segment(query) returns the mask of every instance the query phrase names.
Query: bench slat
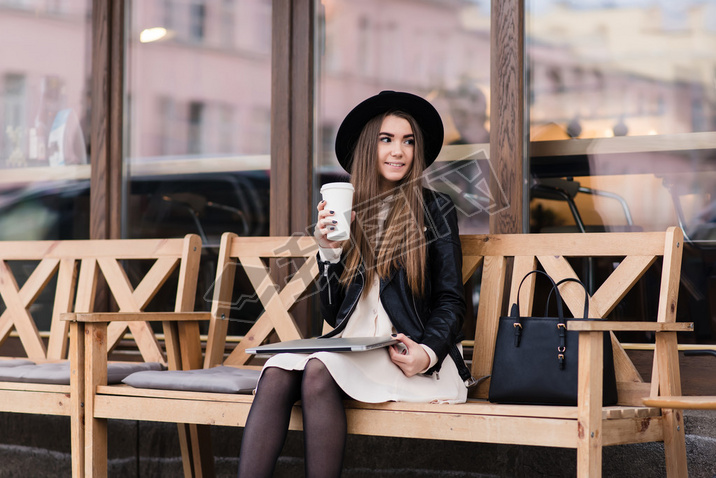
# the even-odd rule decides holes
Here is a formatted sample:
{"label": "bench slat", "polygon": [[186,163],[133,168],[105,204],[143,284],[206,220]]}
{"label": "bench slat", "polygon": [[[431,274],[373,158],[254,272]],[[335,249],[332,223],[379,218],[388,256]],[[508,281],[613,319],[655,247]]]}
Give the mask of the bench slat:
{"label": "bench slat", "polygon": [[[467,403],[459,404],[440,404],[397,402],[390,402],[373,404],[349,400],[345,402],[345,409],[360,410],[414,412],[431,413],[453,413],[464,415],[517,416],[540,418],[556,418],[577,420],[577,407],[563,406],[514,405],[495,404],[484,400],[470,399]],[[230,403],[249,403],[253,400],[253,396],[248,394],[237,394],[136,388],[125,385],[97,386],[97,395],[104,395],[151,398],[159,399]],[[641,417],[651,417],[660,416],[659,408],[611,406],[602,408],[602,420]],[[173,402],[167,401],[168,406]]]}
{"label": "bench slat", "polygon": [[12,385],[5,387],[6,382],[0,382],[0,402],[3,403],[2,410],[4,412],[16,413],[43,414],[63,416],[69,416],[71,399],[69,386],[61,386],[63,389],[56,389],[28,387],[24,389]]}
{"label": "bench slat", "polygon": [[624,256],[636,254],[643,255],[662,255],[664,251],[664,232],[614,233],[587,233],[587,240],[584,233],[520,234],[508,234],[474,235],[462,237],[463,254],[472,255],[481,254],[487,256],[501,255],[512,256],[529,255],[542,256],[553,255],[556,250],[563,256],[585,256],[585,240],[589,241],[590,256],[597,257]]}
{"label": "bench slat", "polygon": [[103,312],[99,313],[69,313],[61,314],[61,320],[67,321],[92,322],[99,323],[117,321],[121,322],[144,321],[148,322],[181,321],[206,321],[211,319],[210,313],[206,312],[118,312],[110,313]]}
{"label": "bench slat", "polygon": [[184,246],[181,242],[173,239],[132,239],[132,247],[126,247],[126,240],[108,240],[69,240],[47,241],[2,241],[3,246],[0,251],[0,260],[35,260],[39,257],[51,258],[74,257],[78,258],[87,257],[114,257],[120,259],[141,259],[151,257],[173,256],[180,255]]}
{"label": "bench slat", "polygon": [[70,392],[70,386],[68,385],[44,384],[40,383],[16,382],[12,382],[0,381],[0,390],[28,391],[31,392],[47,392],[69,394]]}
{"label": "bench slat", "polygon": [[586,332],[595,331],[635,331],[674,332],[692,332],[694,328],[693,323],[684,323],[686,322],[672,323],[644,322],[617,322],[602,320],[586,321],[568,320],[567,325],[568,329],[574,331],[582,331]]}
{"label": "bench slat", "polygon": [[602,437],[602,446],[608,446],[636,443],[642,443],[657,442],[665,440],[663,431],[664,421],[662,416],[658,415],[649,417],[637,417],[629,419],[617,420],[608,420],[603,422]]}

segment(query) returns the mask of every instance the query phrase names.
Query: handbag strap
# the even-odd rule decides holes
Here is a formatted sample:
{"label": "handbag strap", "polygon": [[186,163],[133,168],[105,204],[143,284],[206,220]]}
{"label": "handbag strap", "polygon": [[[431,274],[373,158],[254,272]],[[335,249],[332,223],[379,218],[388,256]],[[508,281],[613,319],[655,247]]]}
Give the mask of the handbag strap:
{"label": "handbag strap", "polygon": [[[552,288],[550,292],[556,288],[557,286],[552,278],[546,272],[539,270],[532,270],[525,275],[521,281],[518,289],[516,303],[512,305],[510,316],[516,319],[519,324],[520,317],[519,310],[519,304],[520,294],[521,288],[524,282],[530,275],[535,274],[540,274],[546,277],[552,283]],[[558,318],[564,320],[563,305],[561,296],[558,289],[556,294],[557,300],[557,304]]]}
{"label": "handbag strap", "polygon": [[514,320],[513,324],[514,330],[514,346],[519,348],[522,332],[522,326],[519,311],[519,298],[522,285],[527,278],[533,274],[541,274],[548,278],[552,285],[547,300],[544,317],[547,317],[549,304],[553,291],[556,297],[559,322],[557,325],[557,332],[559,339],[559,344],[557,348],[557,357],[560,370],[564,369],[566,358],[567,342],[566,344],[567,336],[566,337],[567,330],[563,310],[563,301],[558,286],[563,283],[572,281],[581,284],[585,291],[585,300],[584,317],[587,318],[588,314],[588,303],[589,297],[586,288],[582,282],[573,278],[565,278],[556,283],[546,271],[534,270],[526,274],[520,283],[518,290],[516,303],[512,307],[510,317]]}
{"label": "handbag strap", "polygon": [[[565,278],[556,283],[550,291],[546,303],[544,316],[546,317],[548,314],[549,305],[551,298],[553,292],[556,291],[556,295],[561,299],[561,295],[558,289],[559,285],[566,282],[574,282],[582,286],[584,290],[585,294],[583,317],[584,319],[588,319],[589,299],[589,295],[587,291],[586,287],[580,280],[573,278]],[[559,318],[562,318],[561,314]]]}
{"label": "handbag strap", "polygon": [[[553,291],[561,301],[561,295],[558,288],[562,283],[569,282],[575,282],[579,284],[583,287],[585,294],[584,308],[583,315],[584,319],[588,318],[589,295],[585,285],[580,280],[573,278],[566,278],[557,282],[550,291],[546,302],[545,311],[545,317],[548,313],[549,304]],[[558,324],[558,333],[560,340],[560,344],[558,348],[558,358],[560,369],[563,369],[566,358],[566,333],[567,329],[566,324],[563,319],[561,323]]]}

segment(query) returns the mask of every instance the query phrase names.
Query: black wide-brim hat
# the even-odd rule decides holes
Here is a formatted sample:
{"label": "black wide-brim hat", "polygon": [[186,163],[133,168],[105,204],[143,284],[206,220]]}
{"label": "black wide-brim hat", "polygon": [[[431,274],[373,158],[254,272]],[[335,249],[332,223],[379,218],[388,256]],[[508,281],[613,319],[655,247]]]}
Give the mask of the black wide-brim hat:
{"label": "black wide-brim hat", "polygon": [[400,111],[408,114],[415,119],[422,133],[424,142],[425,164],[426,168],[434,162],[442,147],[444,135],[444,129],[442,121],[438,112],[427,100],[411,93],[391,91],[382,91],[382,92],[361,102],[346,116],[338,130],[336,138],[335,150],[339,163],[350,174],[353,158],[353,154],[360,135],[365,125],[373,118],[388,112]]}

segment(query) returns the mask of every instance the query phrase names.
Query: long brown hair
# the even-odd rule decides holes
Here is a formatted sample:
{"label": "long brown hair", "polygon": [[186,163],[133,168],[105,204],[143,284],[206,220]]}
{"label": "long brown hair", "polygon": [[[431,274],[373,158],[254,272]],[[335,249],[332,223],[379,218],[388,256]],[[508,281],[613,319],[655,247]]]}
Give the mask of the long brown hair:
{"label": "long brown hair", "polygon": [[[411,291],[418,296],[424,293],[426,262],[426,242],[424,232],[424,208],[422,190],[422,175],[425,168],[424,145],[422,133],[416,121],[408,114],[398,111],[389,111],[372,119],[364,126],[353,153],[351,181],[355,189],[354,200],[355,219],[351,225],[351,240],[344,244],[345,262],[346,266],[341,278],[342,284],[349,284],[354,280],[361,264],[364,268],[366,285],[372,284],[375,274],[384,279],[389,277],[392,270],[404,267]],[[413,132],[415,144],[412,164],[406,176],[388,194],[381,190],[380,173],[377,159],[379,134],[384,118],[391,115],[407,120]],[[389,211],[383,227],[379,228],[378,214],[386,201],[389,205]]]}

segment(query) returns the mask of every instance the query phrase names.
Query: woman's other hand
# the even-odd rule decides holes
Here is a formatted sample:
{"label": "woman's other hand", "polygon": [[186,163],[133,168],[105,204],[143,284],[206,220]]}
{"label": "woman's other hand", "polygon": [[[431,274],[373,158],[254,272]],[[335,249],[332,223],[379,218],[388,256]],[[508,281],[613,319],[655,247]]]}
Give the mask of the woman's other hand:
{"label": "woman's other hand", "polygon": [[424,371],[430,364],[430,358],[428,354],[422,346],[403,334],[398,334],[393,337],[401,343],[393,345],[388,348],[391,360],[400,368],[408,378]]}
{"label": "woman's other hand", "polygon": [[[344,241],[329,241],[326,235],[334,229],[337,223],[334,217],[335,215],[334,211],[326,209],[326,203],[324,199],[318,203],[317,209],[318,211],[318,219],[314,231],[314,236],[319,246],[323,248],[341,248]],[[351,224],[355,217],[355,211],[351,211]]]}

